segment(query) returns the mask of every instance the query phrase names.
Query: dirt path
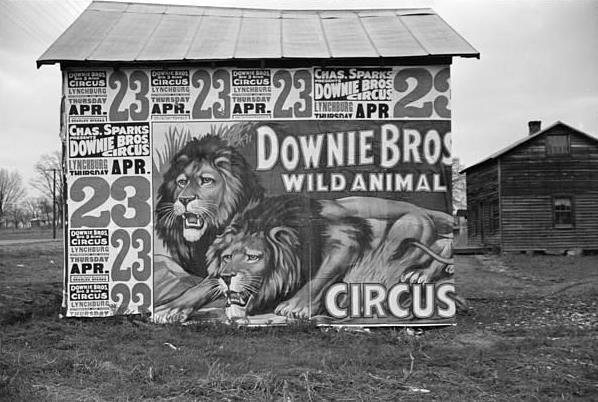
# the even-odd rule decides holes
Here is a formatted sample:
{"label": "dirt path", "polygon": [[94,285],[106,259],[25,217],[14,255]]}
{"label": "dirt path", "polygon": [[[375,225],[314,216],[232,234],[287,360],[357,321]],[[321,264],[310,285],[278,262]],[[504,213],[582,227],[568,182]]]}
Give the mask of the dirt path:
{"label": "dirt path", "polygon": [[587,293],[598,292],[598,259],[594,257],[517,256],[479,255],[456,256],[456,284],[458,292],[464,298],[482,298],[495,299],[526,296],[531,297],[545,297],[565,293]]}
{"label": "dirt path", "polygon": [[529,289],[532,286],[518,279],[505,275],[504,268],[500,267],[492,267],[482,262],[481,256],[468,256],[458,256],[456,259],[456,287],[459,295],[467,299],[474,298],[502,298],[509,294],[516,292],[522,292]]}

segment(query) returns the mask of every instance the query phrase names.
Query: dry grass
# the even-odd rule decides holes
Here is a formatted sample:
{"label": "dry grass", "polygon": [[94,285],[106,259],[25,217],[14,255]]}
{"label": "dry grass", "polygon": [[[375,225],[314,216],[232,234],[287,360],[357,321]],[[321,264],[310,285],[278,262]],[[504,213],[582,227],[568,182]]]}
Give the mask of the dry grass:
{"label": "dry grass", "polygon": [[[459,315],[457,327],[418,332],[392,329],[355,332],[320,329],[306,324],[283,328],[246,329],[221,325],[155,326],[137,317],[97,319],[58,319],[62,275],[60,265],[48,263],[61,260],[60,244],[45,243],[0,249],[0,399],[13,400],[324,400],[592,400],[598,392],[598,338],[596,328],[596,288],[565,291],[549,297],[526,297],[522,294],[480,295],[470,298],[472,309]],[[458,287],[465,289],[469,281],[482,280],[488,273],[473,267],[458,278]],[[582,264],[598,264],[597,257],[584,257]]]}

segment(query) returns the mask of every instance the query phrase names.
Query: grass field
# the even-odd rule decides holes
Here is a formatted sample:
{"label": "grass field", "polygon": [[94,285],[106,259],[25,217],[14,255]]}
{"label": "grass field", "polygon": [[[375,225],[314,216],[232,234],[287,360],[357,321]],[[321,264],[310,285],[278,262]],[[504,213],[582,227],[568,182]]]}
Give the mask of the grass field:
{"label": "grass field", "polygon": [[598,393],[598,333],[597,329],[598,257],[491,256],[465,257],[457,266],[457,289],[470,303],[470,309],[459,313],[456,327],[420,331],[385,329],[358,332],[317,328],[306,324],[283,328],[246,329],[223,326],[157,326],[137,318],[125,317],[102,319],[58,319],[62,282],[62,255],[60,242],[46,242],[24,245],[0,246],[0,399],[11,400],[266,400],[482,400],[596,400]]}
{"label": "grass field", "polygon": [[[40,227],[36,228],[19,229],[7,228],[0,228],[0,241],[7,240],[37,239],[53,239],[53,229],[50,227]],[[61,228],[56,228],[56,239],[62,239],[62,232]]]}

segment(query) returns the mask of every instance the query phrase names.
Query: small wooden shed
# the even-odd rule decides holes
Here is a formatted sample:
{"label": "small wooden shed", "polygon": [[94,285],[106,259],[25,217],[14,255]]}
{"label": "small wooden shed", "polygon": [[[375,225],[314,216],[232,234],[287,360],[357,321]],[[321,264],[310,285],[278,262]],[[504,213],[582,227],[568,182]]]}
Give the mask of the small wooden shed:
{"label": "small wooden shed", "polygon": [[538,251],[557,252],[575,249],[598,250],[598,157],[598,139],[559,121],[542,130],[540,121],[529,121],[529,135],[483,160],[463,170],[467,178],[468,244],[493,246],[503,251]]}
{"label": "small wooden shed", "polygon": [[[59,63],[63,72],[61,120],[65,192],[65,316],[96,317],[123,314],[153,313],[156,322],[182,321],[196,313],[201,316],[208,300],[217,299],[219,320],[250,318],[255,325],[270,325],[300,316],[277,308],[284,299],[301,298],[293,309],[308,317],[320,317],[320,311],[332,311],[331,320],[350,318],[352,325],[444,325],[454,323],[454,301],[443,297],[454,293],[450,227],[452,206],[451,187],[451,145],[450,67],[454,57],[479,57],[479,53],[431,9],[346,10],[268,10],[94,1],[37,61],[38,65]],[[249,261],[262,261],[263,255],[286,255],[297,269],[329,269],[325,243],[288,225],[314,228],[309,235],[322,236],[319,205],[340,205],[343,201],[364,211],[358,227],[363,239],[380,240],[359,247],[398,251],[389,256],[402,264],[382,286],[385,292],[401,283],[399,275],[406,270],[415,290],[424,286],[434,292],[414,290],[412,312],[382,311],[375,317],[363,308],[353,308],[351,317],[337,315],[319,288],[333,289],[333,283],[315,283],[314,278],[334,279],[340,275],[287,273],[280,281],[268,274],[246,291],[231,281],[236,300],[212,286],[226,260],[214,254],[216,240],[249,211],[262,206],[278,217],[272,230],[260,229],[269,236],[287,224],[289,250],[279,253],[280,240],[261,244],[269,249]],[[425,237],[427,258],[401,258],[406,230],[438,234]],[[371,284],[365,273],[389,270],[390,265],[362,259],[365,274],[353,282]],[[369,218],[401,229],[378,230],[378,238],[369,235]],[[301,219],[284,215],[306,211]],[[265,287],[270,279],[285,286]],[[318,297],[304,297],[303,286]],[[251,307],[265,295],[265,306]],[[440,301],[417,303],[427,297]],[[342,261],[339,269],[354,268]],[[285,207],[289,199],[299,207]]]}

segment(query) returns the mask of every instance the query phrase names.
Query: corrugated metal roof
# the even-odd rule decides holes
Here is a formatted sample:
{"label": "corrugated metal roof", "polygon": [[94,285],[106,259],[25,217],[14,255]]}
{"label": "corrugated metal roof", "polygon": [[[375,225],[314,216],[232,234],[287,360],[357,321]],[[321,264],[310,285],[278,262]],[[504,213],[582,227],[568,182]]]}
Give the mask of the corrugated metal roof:
{"label": "corrugated metal roof", "polygon": [[59,37],[37,61],[38,65],[69,61],[120,62],[194,60],[211,61],[237,59],[322,58],[377,58],[445,56],[479,57],[479,53],[431,9],[359,10],[326,11],[320,10],[269,10],[107,2],[95,0],[64,33]]}
{"label": "corrugated metal roof", "polygon": [[545,134],[549,131],[558,126],[563,126],[593,141],[598,142],[598,138],[596,138],[573,127],[560,121],[557,121],[548,127],[539,131],[532,135],[528,135],[505,147],[486,158],[460,171],[460,173],[465,173],[470,170],[487,162],[498,159],[503,155],[525,143]]}

